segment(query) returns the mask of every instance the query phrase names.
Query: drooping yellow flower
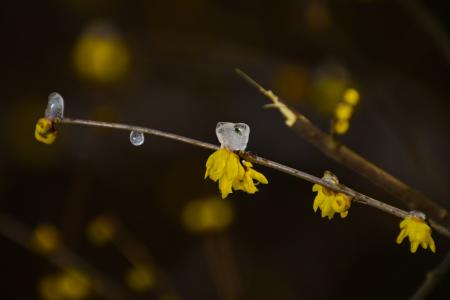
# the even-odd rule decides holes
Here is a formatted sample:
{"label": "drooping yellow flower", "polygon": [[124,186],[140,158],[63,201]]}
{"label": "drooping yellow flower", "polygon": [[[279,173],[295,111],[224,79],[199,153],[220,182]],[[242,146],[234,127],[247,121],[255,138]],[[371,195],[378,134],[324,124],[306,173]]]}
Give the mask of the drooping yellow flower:
{"label": "drooping yellow flower", "polygon": [[246,192],[252,194],[258,191],[253,180],[255,180],[259,183],[265,184],[269,183],[265,176],[261,173],[252,169],[253,165],[249,162],[242,160],[243,168],[243,175],[242,172],[234,182],[233,180],[233,189],[237,190],[241,190]]}
{"label": "drooping yellow flower", "polygon": [[257,172],[251,168],[251,163],[245,162],[243,167],[240,161],[239,156],[235,153],[225,148],[222,148],[211,154],[206,163],[206,168],[205,179],[209,177],[212,181],[219,181],[219,189],[223,198],[225,198],[234,190],[242,190],[248,193],[255,193],[257,190],[253,181],[254,179],[262,183],[268,183],[267,179],[261,173]]}
{"label": "drooping yellow flower", "polygon": [[39,141],[46,144],[51,144],[55,141],[57,134],[57,132],[54,126],[54,122],[53,121],[46,118],[41,118],[37,121],[35,129],[35,139]]}
{"label": "drooping yellow flower", "polygon": [[405,237],[409,237],[410,245],[410,249],[411,253],[415,253],[420,244],[425,250],[429,247],[434,254],[436,250],[434,239],[430,236],[432,231],[429,225],[425,222],[425,218],[413,212],[409,216],[404,219],[399,225],[401,230],[396,240],[397,244],[401,244]]}
{"label": "drooping yellow flower", "polygon": [[342,193],[337,193],[326,188],[318,184],[314,184],[312,190],[317,193],[313,203],[313,208],[315,212],[320,208],[322,218],[327,217],[331,220],[337,212],[340,214],[341,218],[345,218],[348,214],[348,210],[351,205],[351,201],[350,197]]}
{"label": "drooping yellow flower", "polygon": [[[341,218],[345,218],[348,214],[348,211],[351,205],[351,198],[347,195],[340,193],[335,192],[319,184],[314,184],[312,190],[317,193],[313,203],[313,208],[316,213],[318,208],[320,208],[322,218],[327,217],[331,220],[337,212],[340,214]],[[331,183],[335,184],[339,183],[338,177],[329,171],[325,171],[322,179]]]}

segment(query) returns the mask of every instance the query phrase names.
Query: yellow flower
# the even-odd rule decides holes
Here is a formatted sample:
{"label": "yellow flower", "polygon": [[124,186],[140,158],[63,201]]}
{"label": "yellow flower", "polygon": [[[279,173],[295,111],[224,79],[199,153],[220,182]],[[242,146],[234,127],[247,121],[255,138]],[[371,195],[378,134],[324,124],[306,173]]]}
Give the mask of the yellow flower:
{"label": "yellow flower", "polygon": [[350,197],[342,193],[336,193],[318,184],[314,184],[312,190],[317,193],[313,203],[313,208],[316,213],[318,208],[320,208],[322,218],[327,217],[331,220],[337,212],[340,214],[341,218],[345,218],[348,214],[348,210],[351,205],[351,201]]}
{"label": "yellow flower", "polygon": [[236,190],[241,190],[250,193],[255,193],[257,190],[253,181],[254,179],[262,183],[268,183],[267,179],[260,173],[251,168],[251,163],[245,161],[243,166],[240,161],[239,156],[235,153],[225,148],[222,148],[211,154],[206,163],[206,168],[205,179],[209,177],[212,181],[219,181],[219,189],[223,198],[225,198],[232,192],[233,188]]}
{"label": "yellow flower", "polygon": [[419,243],[425,250],[429,246],[431,251],[434,253],[436,252],[435,243],[431,236],[432,231],[430,227],[420,215],[412,213],[407,217],[400,223],[400,228],[401,230],[396,240],[397,244],[401,244],[405,237],[409,237],[410,244],[410,249],[411,253],[416,253]]}
{"label": "yellow flower", "polygon": [[241,190],[246,192],[252,194],[258,191],[253,180],[253,179],[262,184],[267,184],[268,180],[266,178],[263,174],[252,169],[253,165],[249,162],[242,160],[243,168],[243,173],[239,174],[238,178],[233,181],[233,190]]}
{"label": "yellow flower", "polygon": [[46,118],[40,118],[36,124],[35,131],[35,139],[39,141],[46,144],[51,144],[55,141],[57,134],[57,132],[54,126],[54,122],[53,121]]}

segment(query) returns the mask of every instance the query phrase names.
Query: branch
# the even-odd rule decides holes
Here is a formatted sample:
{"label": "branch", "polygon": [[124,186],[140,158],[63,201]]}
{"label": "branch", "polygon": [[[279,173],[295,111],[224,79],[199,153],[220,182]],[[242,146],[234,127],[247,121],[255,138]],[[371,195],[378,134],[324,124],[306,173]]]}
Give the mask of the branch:
{"label": "branch", "polygon": [[410,299],[413,300],[420,300],[427,299],[431,292],[435,287],[443,278],[450,269],[450,251],[446,256],[444,260],[432,271],[428,273],[425,280],[416,292]]}
{"label": "branch", "polygon": [[372,182],[404,202],[410,209],[423,211],[429,218],[431,224],[442,224],[443,229],[448,232],[450,228],[450,216],[447,210],[434,202],[421,193],[415,190],[400,180],[374,164],[370,162],[340,142],[330,135],[324,132],[313,124],[303,115],[291,109],[277,96],[271,91],[267,90],[249,76],[237,68],[237,74],[254,86],[264,95],[274,103],[270,105],[277,107],[287,120],[286,124],[299,135],[308,142],[312,144],[327,156],[365,177]]}
{"label": "branch", "polygon": [[[242,158],[250,162],[265,166],[286,174],[302,179],[311,183],[319,184],[333,191],[343,193],[352,197],[352,201],[367,205],[375,208],[403,219],[409,215],[408,212],[360,193],[344,185],[340,184],[336,185],[317,177],[307,173],[255,155],[251,153],[241,151],[239,154]],[[197,140],[174,134],[149,128],[129,125],[125,124],[112,123],[97,121],[65,118],[58,121],[61,124],[69,124],[108,128],[129,131],[139,131],[146,134],[158,136],[189,144],[211,150],[219,150],[219,146]],[[438,232],[450,238],[450,233],[448,229],[435,222],[430,221],[430,225]]]}
{"label": "branch", "polygon": [[[73,252],[64,247],[60,247],[59,249],[52,253],[45,256],[51,263],[60,268],[63,269],[75,267],[87,275],[92,282],[92,285],[95,291],[106,299],[117,300],[134,299],[128,292],[109,280],[106,276],[97,270],[91,265]],[[32,231],[25,225],[5,214],[0,213],[0,234],[8,239],[29,250],[34,252],[34,248],[30,241],[32,241]]]}

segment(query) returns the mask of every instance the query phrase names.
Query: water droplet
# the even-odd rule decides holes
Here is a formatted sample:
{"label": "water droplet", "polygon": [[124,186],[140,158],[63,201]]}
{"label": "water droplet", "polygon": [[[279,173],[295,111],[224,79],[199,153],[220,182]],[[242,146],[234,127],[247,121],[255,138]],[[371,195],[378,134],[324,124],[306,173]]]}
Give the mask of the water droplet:
{"label": "water droplet", "polygon": [[134,131],[133,129],[130,134],[130,141],[132,145],[137,146],[141,146],[143,143],[144,145],[145,138],[144,133],[143,133],[139,131]]}
{"label": "water droplet", "polygon": [[45,112],[45,117],[51,120],[55,119],[57,118],[62,119],[64,114],[64,101],[61,95],[55,92],[49,95],[48,99],[48,103]]}
{"label": "water droplet", "polygon": [[241,123],[222,122],[218,122],[216,128],[216,134],[219,141],[222,147],[225,147],[229,149],[234,151],[239,150],[245,150],[249,139],[250,128],[247,124]]}

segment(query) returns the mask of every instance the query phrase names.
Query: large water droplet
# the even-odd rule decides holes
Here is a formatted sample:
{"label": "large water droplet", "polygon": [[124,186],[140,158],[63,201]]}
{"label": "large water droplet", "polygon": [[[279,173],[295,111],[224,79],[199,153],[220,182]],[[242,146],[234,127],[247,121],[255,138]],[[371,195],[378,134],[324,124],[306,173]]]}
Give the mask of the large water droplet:
{"label": "large water droplet", "polygon": [[241,123],[222,122],[218,122],[216,128],[216,134],[219,141],[222,147],[225,147],[229,149],[234,151],[239,150],[245,150],[249,139],[250,128],[247,124]]}
{"label": "large water droplet", "polygon": [[134,131],[133,129],[130,134],[130,141],[132,145],[137,146],[141,146],[143,143],[144,145],[145,138],[144,133],[143,133],[139,131]]}
{"label": "large water droplet", "polygon": [[45,112],[45,117],[51,120],[55,119],[57,118],[62,119],[64,114],[64,101],[61,95],[55,92],[49,95],[48,99],[48,103]]}

